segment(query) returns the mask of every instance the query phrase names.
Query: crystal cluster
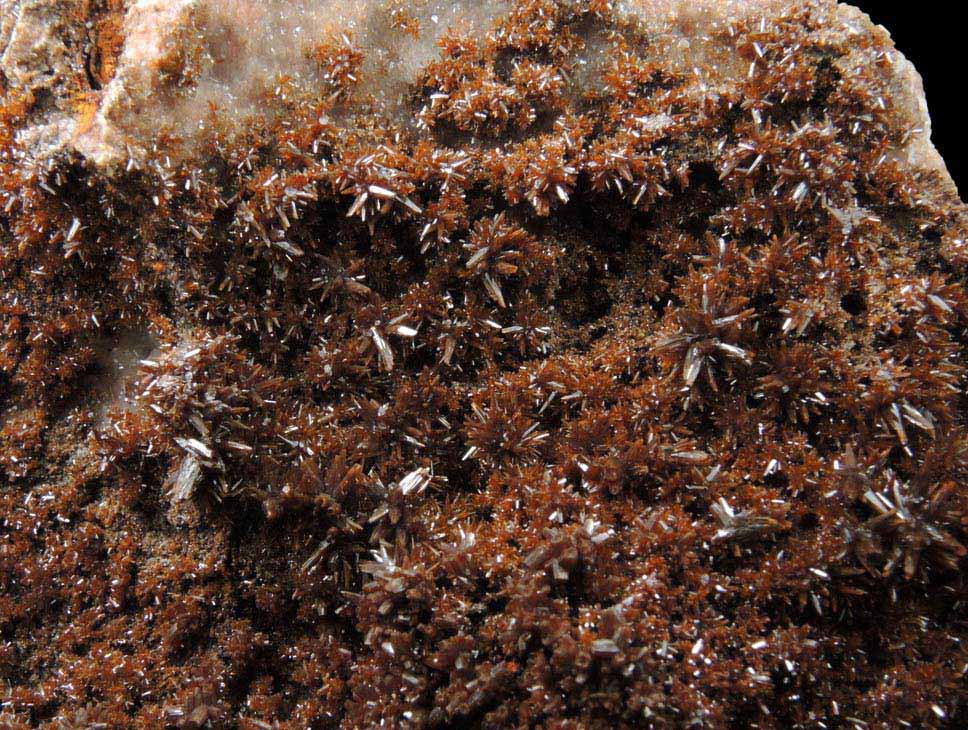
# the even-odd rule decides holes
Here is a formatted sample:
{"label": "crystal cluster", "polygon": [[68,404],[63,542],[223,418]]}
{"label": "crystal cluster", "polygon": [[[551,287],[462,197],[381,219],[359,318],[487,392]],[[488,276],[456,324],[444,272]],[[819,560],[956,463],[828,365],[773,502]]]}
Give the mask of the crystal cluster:
{"label": "crystal cluster", "polygon": [[515,0],[394,2],[157,0],[3,0],[0,45],[0,728],[501,729],[957,727],[967,722],[968,324],[966,209],[933,146],[919,76],[866,15],[831,0]]}

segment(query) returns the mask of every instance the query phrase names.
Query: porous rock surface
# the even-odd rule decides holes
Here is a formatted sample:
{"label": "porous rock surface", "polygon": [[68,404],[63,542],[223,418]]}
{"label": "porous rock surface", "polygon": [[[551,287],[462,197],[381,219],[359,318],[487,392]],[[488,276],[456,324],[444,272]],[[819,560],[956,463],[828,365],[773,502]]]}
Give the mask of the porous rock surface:
{"label": "porous rock surface", "polygon": [[932,143],[920,76],[863,13],[830,0],[511,0],[394,2],[318,0],[0,0],[0,639],[0,728],[702,728],[961,727],[968,720],[965,549],[968,520],[966,210]]}

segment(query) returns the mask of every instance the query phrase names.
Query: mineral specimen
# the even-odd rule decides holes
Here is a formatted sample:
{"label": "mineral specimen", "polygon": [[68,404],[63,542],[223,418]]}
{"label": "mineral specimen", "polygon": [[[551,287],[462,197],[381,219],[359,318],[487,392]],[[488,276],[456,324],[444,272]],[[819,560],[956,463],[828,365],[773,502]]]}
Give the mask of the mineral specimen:
{"label": "mineral specimen", "polygon": [[968,404],[966,400],[968,213],[933,146],[919,75],[864,14],[832,0],[418,0],[0,0],[0,547],[0,728],[528,728],[961,728],[967,721]]}

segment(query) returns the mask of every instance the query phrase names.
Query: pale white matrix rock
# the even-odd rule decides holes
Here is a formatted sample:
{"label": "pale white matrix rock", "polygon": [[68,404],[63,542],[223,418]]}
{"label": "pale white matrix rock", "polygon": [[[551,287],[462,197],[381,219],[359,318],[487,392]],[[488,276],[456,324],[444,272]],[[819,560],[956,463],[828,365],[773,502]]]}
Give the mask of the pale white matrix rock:
{"label": "pale white matrix rock", "polygon": [[[241,117],[264,110],[263,100],[284,73],[310,88],[318,83],[306,50],[326,40],[347,35],[367,56],[358,93],[375,96],[392,115],[417,72],[438,53],[436,43],[446,29],[457,26],[482,32],[508,7],[502,0],[419,0],[406,6],[421,28],[415,37],[392,27],[387,0],[136,0],[128,6],[123,25],[124,44],[113,80],[98,91],[94,115],[71,114],[67,79],[79,77],[77,16],[81,0],[0,0],[0,67],[10,87],[45,91],[52,99],[22,134],[38,157],[71,147],[101,167],[115,166],[149,148],[163,128],[188,137],[203,127],[212,103],[225,115]],[[712,93],[742,79],[748,68],[729,43],[729,27],[742,19],[761,19],[764,24],[791,6],[783,0],[626,0],[618,5],[627,16],[639,19],[665,61],[695,76],[695,84]],[[920,75],[900,53],[892,49],[878,69],[891,88],[891,110],[910,131],[906,144],[893,152],[913,169],[939,174],[943,186],[955,192],[943,161],[931,142],[931,124]],[[886,38],[887,31],[851,5],[831,3],[829,28],[848,37],[875,34]],[[185,52],[204,59],[201,70],[189,83],[175,86],[159,72],[159,62]],[[871,67],[870,58],[858,51],[836,61],[844,77]],[[596,38],[589,38],[580,83],[597,83]]]}

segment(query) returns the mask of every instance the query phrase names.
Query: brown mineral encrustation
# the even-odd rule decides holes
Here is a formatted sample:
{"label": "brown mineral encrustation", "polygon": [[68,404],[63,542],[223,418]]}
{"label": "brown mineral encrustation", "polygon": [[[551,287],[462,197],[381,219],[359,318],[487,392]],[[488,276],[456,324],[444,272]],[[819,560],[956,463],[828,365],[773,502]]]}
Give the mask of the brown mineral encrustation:
{"label": "brown mineral encrustation", "polygon": [[968,359],[968,213],[934,147],[919,75],[863,13],[830,0],[417,0],[0,0],[0,730],[318,729],[616,730],[638,728],[960,728],[968,724]]}

